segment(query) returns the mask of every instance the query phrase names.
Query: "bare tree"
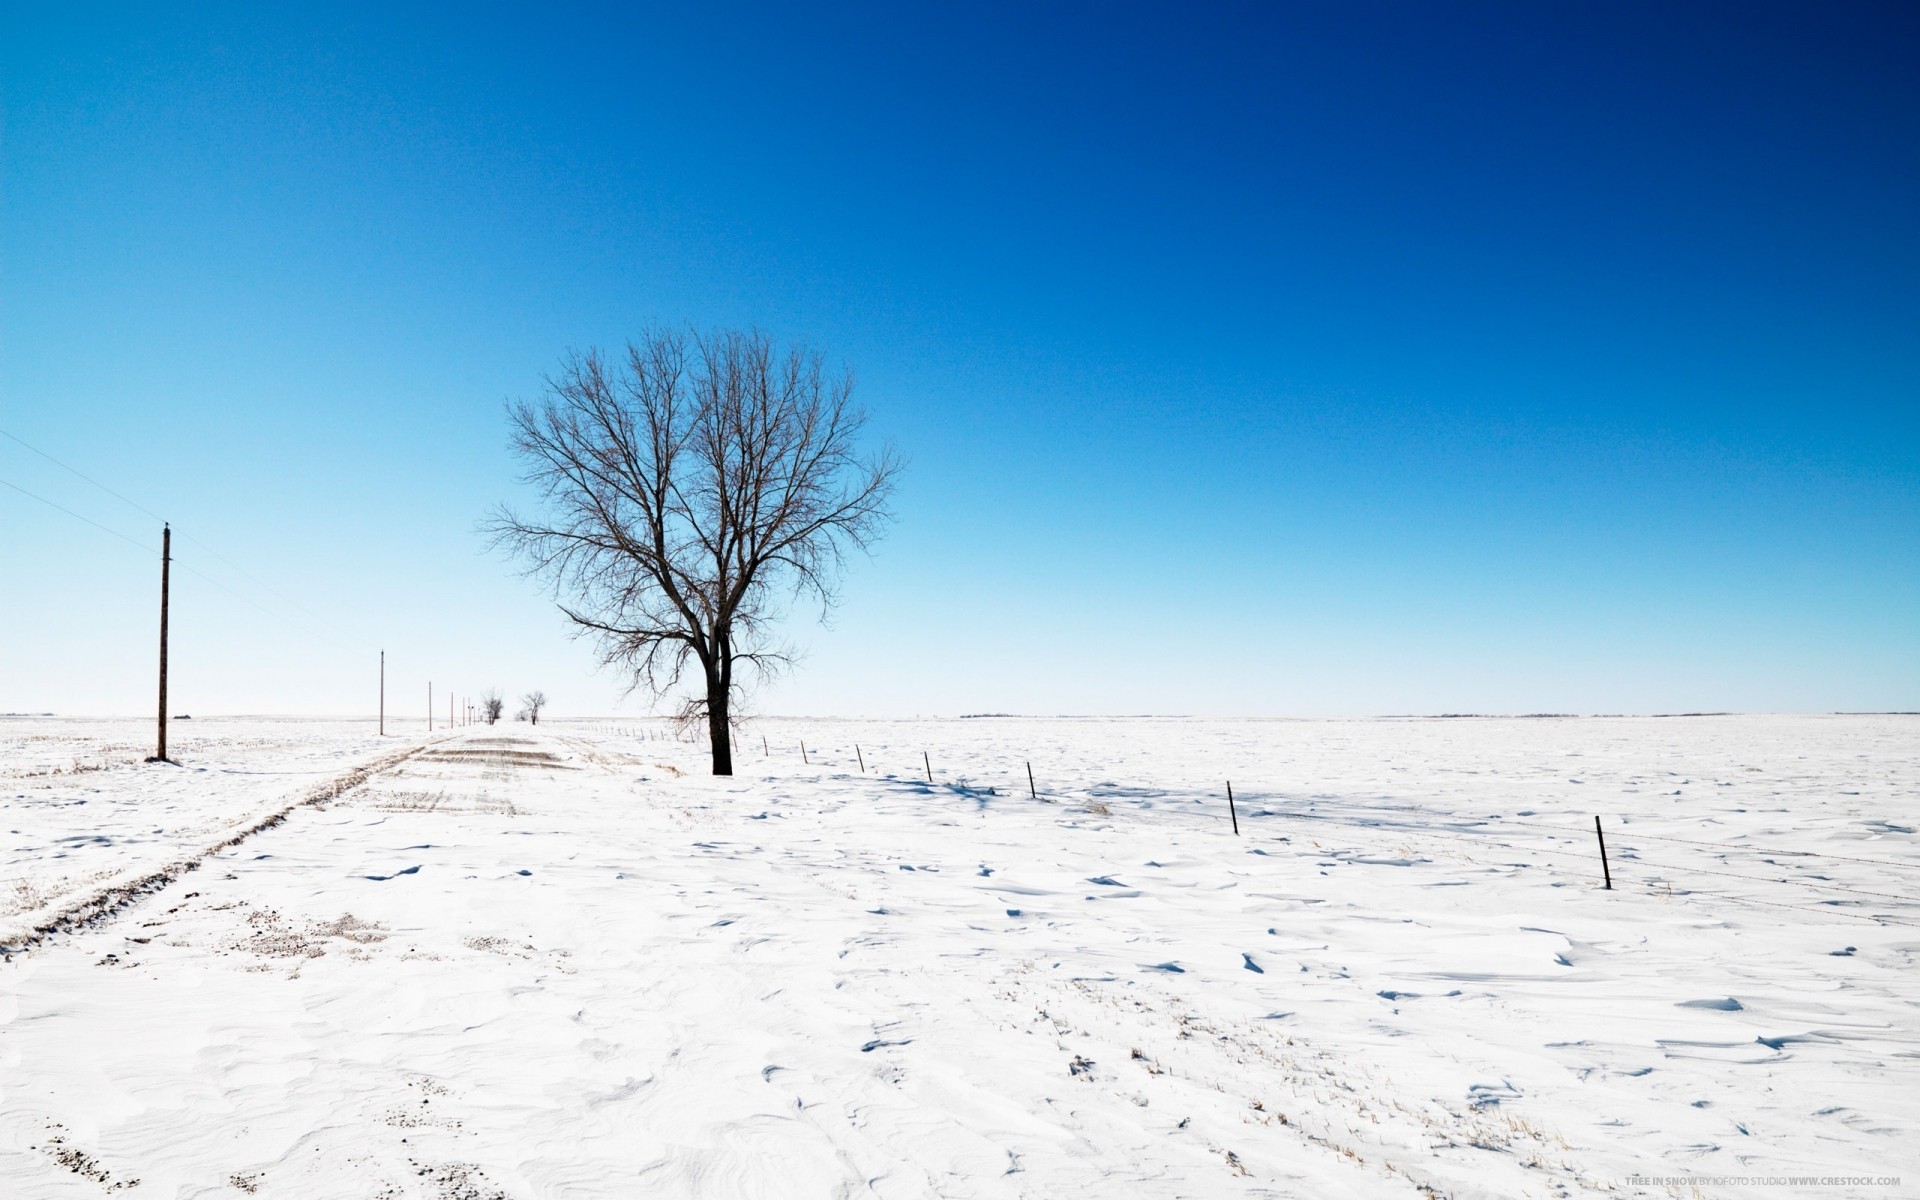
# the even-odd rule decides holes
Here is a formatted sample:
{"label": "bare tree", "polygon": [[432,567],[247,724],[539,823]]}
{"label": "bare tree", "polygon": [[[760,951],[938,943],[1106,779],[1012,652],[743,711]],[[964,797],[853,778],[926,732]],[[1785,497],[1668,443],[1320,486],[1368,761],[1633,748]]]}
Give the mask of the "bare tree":
{"label": "bare tree", "polygon": [[541,710],[548,704],[547,698],[542,691],[537,690],[524,694],[521,698],[522,710],[526,717],[533,724],[537,726]]}
{"label": "bare tree", "polygon": [[480,697],[480,704],[482,716],[490,726],[501,719],[504,706],[503,698],[497,688],[487,688]]}
{"label": "bare tree", "polygon": [[866,414],[852,402],[852,377],[827,378],[822,357],[799,346],[780,351],[761,333],[726,331],[707,336],[655,330],[628,346],[624,362],[609,362],[596,352],[569,356],[539,402],[511,405],[513,443],[546,504],[537,517],[499,509],[488,526],[498,544],[519,553],[529,573],[548,579],[578,631],[596,636],[603,662],[633,671],[633,685],[662,696],[679,688],[690,667],[699,668],[681,715],[706,724],[715,775],[732,774],[730,717],[747,667],[766,673],[792,661],[770,636],[784,596],[810,596],[830,610],[846,552],[871,546],[884,525],[899,460],[888,450],[864,457],[856,443]]}

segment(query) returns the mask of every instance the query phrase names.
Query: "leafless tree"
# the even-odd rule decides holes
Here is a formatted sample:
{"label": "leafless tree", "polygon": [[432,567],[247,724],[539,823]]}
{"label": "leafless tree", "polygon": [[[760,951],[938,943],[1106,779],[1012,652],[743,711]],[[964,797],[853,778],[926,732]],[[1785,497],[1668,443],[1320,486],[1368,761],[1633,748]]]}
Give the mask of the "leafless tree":
{"label": "leafless tree", "polygon": [[864,455],[857,443],[867,415],[852,402],[852,376],[828,377],[822,357],[800,346],[779,350],[759,332],[725,331],[707,335],[655,330],[628,347],[623,361],[609,361],[597,352],[569,356],[539,401],[510,406],[514,445],[545,504],[537,516],[499,509],[487,526],[498,544],[519,553],[529,573],[548,579],[579,632],[596,636],[603,663],[632,671],[632,684],[660,696],[676,691],[696,666],[682,718],[705,721],[715,775],[732,774],[730,717],[748,667],[765,674],[792,661],[771,636],[784,597],[811,597],[830,609],[847,551],[868,548],[883,529],[899,462],[889,449]]}
{"label": "leafless tree", "polygon": [[520,698],[524,713],[532,724],[537,725],[541,711],[548,703],[547,698],[542,691],[537,690],[525,694]]}
{"label": "leafless tree", "polygon": [[480,698],[481,713],[483,717],[489,725],[495,724],[502,716],[504,704],[503,698],[497,688],[489,688],[484,691]]}

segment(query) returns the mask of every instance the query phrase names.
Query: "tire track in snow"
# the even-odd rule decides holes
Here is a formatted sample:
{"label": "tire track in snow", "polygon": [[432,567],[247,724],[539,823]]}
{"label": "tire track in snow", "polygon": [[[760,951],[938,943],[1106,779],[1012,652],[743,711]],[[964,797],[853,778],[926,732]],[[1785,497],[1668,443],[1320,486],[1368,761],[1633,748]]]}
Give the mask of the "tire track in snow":
{"label": "tire track in snow", "polygon": [[0,945],[0,962],[8,963],[44,946],[60,935],[100,927],[139,900],[158,891],[200,867],[207,859],[240,845],[254,835],[282,824],[297,809],[327,802],[363,785],[376,774],[395,768],[429,747],[425,742],[366,762],[313,788],[298,799],[195,854],[137,878],[103,888],[60,909],[13,945]]}

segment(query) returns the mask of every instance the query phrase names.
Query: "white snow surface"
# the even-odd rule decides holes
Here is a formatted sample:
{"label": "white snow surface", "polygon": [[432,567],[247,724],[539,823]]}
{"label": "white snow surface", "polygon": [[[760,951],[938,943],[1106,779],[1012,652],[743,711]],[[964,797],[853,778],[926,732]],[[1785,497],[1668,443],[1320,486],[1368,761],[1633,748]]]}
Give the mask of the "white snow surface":
{"label": "white snow surface", "polygon": [[[1904,1195],[1920,1177],[1920,717],[1885,716],[1298,721],[1153,719],[761,720],[743,731],[735,777],[709,777],[702,749],[649,722],[516,724],[377,738],[371,723],[222,718],[175,726],[173,766],[141,764],[149,725],[53,719],[0,719],[0,1194],[10,1197],[775,1197]],[[145,880],[122,905],[74,927],[91,898]],[[1594,815],[1605,825],[1615,888],[1603,889]],[[287,820],[208,852],[291,805]]]}

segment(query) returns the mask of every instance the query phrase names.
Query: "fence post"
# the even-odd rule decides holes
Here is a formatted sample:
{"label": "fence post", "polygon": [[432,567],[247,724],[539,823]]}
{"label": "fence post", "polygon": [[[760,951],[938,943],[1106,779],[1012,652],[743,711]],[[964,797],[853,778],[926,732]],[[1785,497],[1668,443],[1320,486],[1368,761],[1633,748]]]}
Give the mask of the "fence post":
{"label": "fence post", "polygon": [[1594,819],[1605,881],[1605,890],[1611,890],[1611,879],[1600,816],[1595,815]]}

